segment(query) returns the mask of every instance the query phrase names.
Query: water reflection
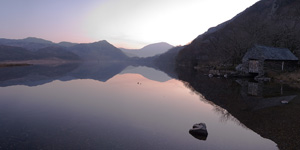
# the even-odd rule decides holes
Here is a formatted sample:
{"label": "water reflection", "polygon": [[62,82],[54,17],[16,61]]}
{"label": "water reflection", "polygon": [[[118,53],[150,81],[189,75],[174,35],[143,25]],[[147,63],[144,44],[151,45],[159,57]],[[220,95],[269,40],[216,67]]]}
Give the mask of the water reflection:
{"label": "water reflection", "polygon": [[118,74],[125,74],[129,73],[140,74],[149,79],[155,81],[164,82],[173,79],[163,72],[156,69],[143,66],[132,66],[128,63],[117,63],[119,62],[111,63],[92,63],[86,62],[84,63],[73,63],[57,65],[52,66],[42,65],[34,65],[30,66],[16,67],[0,68],[0,86],[3,87],[15,85],[19,85],[34,86],[42,85],[56,80],[65,81],[80,79],[91,79],[103,82],[107,81],[113,77]]}
{"label": "water reflection", "polygon": [[[230,120],[235,117],[230,116],[231,110],[227,109],[228,104],[217,103],[211,99],[212,95],[217,98],[221,96],[234,97],[234,94],[239,95],[240,90],[232,91],[236,93],[227,93],[228,91],[236,88],[240,84],[223,80],[211,80],[215,85],[211,85],[210,81],[206,78],[194,80],[192,75],[185,72],[183,76],[179,73],[181,79],[189,82],[182,82],[175,79],[169,79],[165,76],[156,78],[163,73],[156,70],[142,67],[135,68],[131,71],[121,72],[128,64],[65,64],[65,66],[48,66],[43,69],[38,66],[29,66],[34,69],[9,68],[1,79],[0,85],[5,87],[0,87],[0,146],[4,149],[131,149],[172,149],[176,150],[187,149],[236,150],[243,149],[247,150],[258,149],[275,149],[276,145],[272,141],[262,138],[254,132],[243,127],[236,123],[239,120]],[[205,122],[208,128],[209,136],[205,141],[196,139],[188,133],[190,126],[199,121]],[[195,85],[200,85],[208,91],[200,91],[201,98],[190,89],[197,89]],[[226,88],[222,93],[215,89],[216,85]],[[220,122],[220,116],[226,118],[228,122]],[[147,79],[143,75],[145,70],[153,73],[147,73]],[[39,85],[33,87],[21,86],[17,85]],[[168,70],[168,75],[175,74]],[[142,72],[138,75],[135,69]],[[18,72],[14,77],[9,75]],[[152,81],[158,79],[165,82]],[[185,85],[191,85],[188,89]]]}
{"label": "water reflection", "polygon": [[187,71],[179,71],[179,79],[180,79],[186,82],[186,86],[198,93],[206,99],[203,99],[212,105],[226,118],[231,115],[235,118],[237,122],[259,134],[263,137],[271,140],[277,143],[279,149],[283,150],[288,149],[300,149],[300,145],[299,141],[300,135],[300,122],[299,118],[300,102],[299,89],[289,87],[287,85],[271,83],[257,83],[250,81],[238,79],[210,78],[203,75],[203,73],[197,73],[189,70]]}
{"label": "water reflection", "polygon": [[172,78],[165,73],[161,71],[157,70],[156,69],[143,66],[133,67],[135,66],[129,66],[125,68],[120,74],[126,74],[128,73],[139,74],[151,80],[161,82],[165,82],[172,79]]}
{"label": "water reflection", "polygon": [[0,86],[2,87],[14,85],[20,85],[35,86],[40,85],[51,82],[54,80],[56,80],[65,76],[70,72],[78,67],[79,64],[75,63],[73,64],[67,64],[48,66],[43,66],[37,65],[18,67],[14,67],[0,68]]}
{"label": "water reflection", "polygon": [[285,85],[279,84],[270,83],[256,82],[244,80],[236,80],[240,85],[242,90],[241,94],[244,100],[247,105],[247,109],[253,111],[259,110],[260,109],[264,109],[277,106],[278,107],[283,106],[291,101],[297,97],[296,92],[297,94],[296,89],[291,88]]}
{"label": "water reflection", "polygon": [[111,78],[118,74],[129,65],[125,63],[81,63],[80,66],[71,72],[66,75],[75,79],[91,79],[103,82],[105,82]]}
{"label": "water reflection", "polygon": [[[169,69],[164,73],[156,69],[138,66],[134,67],[124,63],[84,63],[82,64],[66,64],[54,66],[35,66],[0,68],[0,86],[5,88],[0,88],[1,99],[0,104],[0,135],[1,147],[8,149],[22,149],[25,145],[29,149],[35,149],[39,148],[54,149],[78,148],[85,149],[97,148],[104,149],[148,149],[184,149],[188,147],[195,149],[201,148],[208,149],[275,149],[271,142],[256,136],[254,132],[275,142],[280,149],[299,149],[300,124],[299,115],[300,105],[299,90],[283,84],[267,83],[259,83],[242,79],[234,79],[210,78],[189,70],[178,71],[177,75]],[[190,125],[200,120],[207,123],[210,135],[208,139],[201,137],[197,139],[207,141],[194,141],[187,131]],[[170,78],[170,76],[177,76],[184,83]],[[243,144],[239,145],[231,145],[236,141]],[[37,86],[32,88],[15,85]],[[137,147],[135,140],[140,142]],[[106,144],[96,144],[100,141]],[[194,92],[199,94],[194,96]]]}

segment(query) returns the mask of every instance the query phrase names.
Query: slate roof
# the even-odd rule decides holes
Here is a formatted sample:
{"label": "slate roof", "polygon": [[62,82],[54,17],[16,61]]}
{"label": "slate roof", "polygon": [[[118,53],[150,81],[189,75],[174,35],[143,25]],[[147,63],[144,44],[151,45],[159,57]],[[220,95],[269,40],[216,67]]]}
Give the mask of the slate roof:
{"label": "slate roof", "polygon": [[273,60],[288,60],[297,61],[299,60],[289,49],[285,48],[281,48],[269,47],[265,46],[255,45],[252,49],[248,50],[248,51],[243,58],[243,61],[246,61],[250,59],[256,59]]}

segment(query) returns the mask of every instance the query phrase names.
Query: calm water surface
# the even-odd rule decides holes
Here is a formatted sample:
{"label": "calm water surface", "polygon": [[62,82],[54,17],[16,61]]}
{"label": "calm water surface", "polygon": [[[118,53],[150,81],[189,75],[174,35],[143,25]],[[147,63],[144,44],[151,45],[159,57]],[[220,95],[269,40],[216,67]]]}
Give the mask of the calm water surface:
{"label": "calm water surface", "polygon": [[[15,85],[17,84],[8,85],[8,81],[3,79],[0,83],[4,84],[0,89],[0,149],[97,149],[109,150],[113,149],[136,150],[167,150],[171,149],[176,150],[200,150],[255,150],[277,150],[277,144],[270,140],[266,139],[249,129],[228,113],[225,116],[226,110],[210,103],[200,94],[193,91],[182,81],[171,78],[162,72],[145,67],[136,68],[132,67],[109,78],[103,78],[104,82],[87,76],[87,71],[84,76],[79,76],[78,70],[73,70],[73,74],[65,73],[60,76],[53,75],[49,80],[45,74],[28,75],[8,80],[13,83],[22,81],[27,84]],[[201,122],[207,123],[208,136],[205,141],[194,138],[188,132],[192,125]],[[32,81],[35,85],[28,86],[28,80],[39,75],[40,81]],[[144,77],[142,72],[147,72],[148,78]]]}

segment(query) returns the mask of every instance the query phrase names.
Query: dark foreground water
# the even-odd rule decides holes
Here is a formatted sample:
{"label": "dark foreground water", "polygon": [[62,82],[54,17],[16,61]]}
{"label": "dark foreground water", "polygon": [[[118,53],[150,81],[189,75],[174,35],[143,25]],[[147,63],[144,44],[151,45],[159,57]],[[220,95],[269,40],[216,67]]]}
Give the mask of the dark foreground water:
{"label": "dark foreground water", "polygon": [[[2,77],[0,81],[0,149],[53,149],[57,150],[62,149],[130,150],[197,150],[271,150],[278,150],[278,143],[273,142],[272,138],[264,135],[265,128],[256,119],[253,128],[247,121],[252,122],[257,112],[271,108],[267,107],[255,109],[257,105],[252,105],[251,110],[242,107],[243,112],[241,117],[250,119],[242,122],[232,115],[214,100],[226,96],[228,100],[237,96],[229,96],[237,93],[228,87],[227,94],[214,93],[212,98],[205,90],[202,96],[201,90],[186,81],[173,79],[164,73],[151,68],[143,67],[124,67],[112,73],[102,68],[90,70],[81,68],[77,66],[65,72],[52,67],[51,74],[47,73],[49,68],[41,72],[36,71],[22,74],[16,77],[3,76],[12,73],[2,69]],[[206,123],[208,131],[208,136],[206,140],[200,140],[190,135],[188,131],[196,123]],[[213,92],[211,89],[210,84],[206,86]],[[272,109],[280,106],[271,106]],[[28,67],[26,71],[34,68]],[[194,85],[202,84],[200,81]],[[231,110],[235,113],[235,107]],[[14,69],[13,73],[18,72]]]}

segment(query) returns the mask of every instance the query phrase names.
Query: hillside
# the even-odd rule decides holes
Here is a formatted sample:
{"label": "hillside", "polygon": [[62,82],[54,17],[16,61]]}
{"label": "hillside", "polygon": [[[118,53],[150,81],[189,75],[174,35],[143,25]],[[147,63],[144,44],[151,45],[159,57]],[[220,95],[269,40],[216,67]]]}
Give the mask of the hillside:
{"label": "hillside", "polygon": [[34,53],[38,59],[53,58],[57,58],[67,60],[78,60],[80,59],[79,56],[73,53],[68,51],[64,48],[56,46],[51,46],[53,47],[48,47],[41,49]]}
{"label": "hillside", "polygon": [[53,59],[53,58],[67,60],[79,60],[80,58],[76,54],[69,52],[64,49],[60,47],[47,47],[39,50],[35,52],[30,51],[24,48],[11,46],[0,45],[0,61],[15,61],[34,60]]}
{"label": "hillside", "polygon": [[163,42],[159,43],[156,43],[148,45],[140,49],[127,49],[121,48],[122,51],[130,57],[151,57],[156,55],[165,53],[166,52],[170,49],[174,47],[173,46],[167,43]]}
{"label": "hillside", "polygon": [[156,63],[170,64],[174,64],[176,63],[175,61],[177,54],[178,56],[179,51],[183,49],[185,47],[183,46],[176,46],[178,47],[174,47],[170,49],[166,52],[158,56],[155,60]]}
{"label": "hillside", "polygon": [[13,60],[17,61],[24,60],[30,60],[35,58],[35,57],[34,53],[30,51],[20,47],[16,47],[10,46],[0,45],[0,61],[8,61]]}
{"label": "hillside", "polygon": [[105,41],[101,41],[93,43],[83,44],[79,44],[72,46],[68,48],[69,51],[74,53],[81,57],[83,60],[90,61],[112,61],[117,60],[117,61],[121,60],[125,60],[129,58],[119,49],[104,40]]}
{"label": "hillside", "polygon": [[179,54],[177,53],[185,47],[183,46],[177,46],[172,48],[166,52],[156,57],[155,57],[153,61],[156,67],[160,70],[164,72],[170,76],[170,77],[174,78],[178,78],[177,74],[175,73],[175,69],[176,61],[175,63],[176,56]]}
{"label": "hillside", "polygon": [[129,58],[119,49],[115,47],[106,41],[102,41],[91,43],[81,44],[66,42],[61,42],[57,44],[43,39],[30,37],[23,39],[0,39],[1,51],[0,61],[9,60],[27,60],[51,58],[54,58],[70,60],[76,60],[81,59],[87,61],[114,61],[125,60]]}
{"label": "hillside", "polygon": [[300,1],[296,0],[261,0],[232,19],[214,28],[212,28],[205,33],[199,36],[195,39],[178,54],[177,59],[178,65],[192,66],[199,65],[209,65],[232,64],[234,65],[240,63],[242,58],[248,49],[256,44],[274,47],[281,47],[288,48],[298,57],[300,57]]}
{"label": "hillside", "polygon": [[65,47],[70,47],[76,45],[78,43],[65,42],[61,42],[57,44],[60,46]]}
{"label": "hillside", "polygon": [[42,48],[43,48],[56,45],[56,44],[50,41],[45,40],[43,39],[31,37],[27,37],[29,38],[21,39],[8,39],[0,38],[0,45],[5,45],[10,46],[21,47],[31,51],[36,51]]}

